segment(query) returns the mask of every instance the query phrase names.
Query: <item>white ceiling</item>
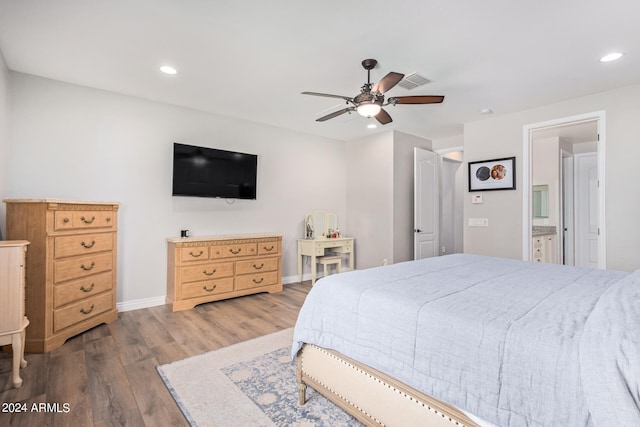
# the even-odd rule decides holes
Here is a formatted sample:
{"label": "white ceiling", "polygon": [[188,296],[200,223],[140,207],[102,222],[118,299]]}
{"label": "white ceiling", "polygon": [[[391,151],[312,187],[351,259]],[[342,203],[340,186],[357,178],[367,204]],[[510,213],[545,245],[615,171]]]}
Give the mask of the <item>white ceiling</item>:
{"label": "white ceiling", "polygon": [[[492,0],[414,0],[410,1],[352,0],[268,0],[0,0],[0,50],[11,70],[292,129],[345,141],[390,128],[436,140],[462,133],[462,123],[486,118],[478,112],[485,107],[500,115],[628,85],[640,83],[640,39],[637,28],[640,6],[637,0],[542,0],[534,1]],[[387,95],[445,95],[444,104],[387,106],[394,122],[370,131],[365,125],[372,121],[353,114],[320,123],[314,121],[321,114],[345,107],[341,100],[300,95],[303,90],[355,97],[367,76],[360,62],[366,58],[378,59],[378,67],[371,72],[373,82],[390,72],[421,73],[433,82],[411,91],[395,86]],[[597,59],[614,50],[627,54],[618,62],[602,64]],[[167,63],[178,69],[177,76],[166,76],[157,69]]]}

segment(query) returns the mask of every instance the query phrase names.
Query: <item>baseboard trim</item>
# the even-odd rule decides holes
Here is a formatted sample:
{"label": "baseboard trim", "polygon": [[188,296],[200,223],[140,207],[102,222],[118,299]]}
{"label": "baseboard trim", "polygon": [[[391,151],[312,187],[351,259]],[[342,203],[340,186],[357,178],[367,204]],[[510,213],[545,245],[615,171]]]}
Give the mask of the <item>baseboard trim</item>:
{"label": "baseboard trim", "polygon": [[120,302],[116,304],[118,312],[123,312],[163,305],[165,304],[166,296],[158,296],[156,297],[146,298],[142,299]]}

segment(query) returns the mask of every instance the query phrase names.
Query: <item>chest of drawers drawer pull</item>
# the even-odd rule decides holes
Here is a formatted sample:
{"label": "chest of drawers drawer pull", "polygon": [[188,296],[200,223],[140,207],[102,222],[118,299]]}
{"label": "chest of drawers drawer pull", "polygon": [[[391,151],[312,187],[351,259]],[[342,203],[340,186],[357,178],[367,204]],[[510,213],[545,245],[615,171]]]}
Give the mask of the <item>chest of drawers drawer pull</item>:
{"label": "chest of drawers drawer pull", "polygon": [[94,239],[90,244],[86,244],[83,240],[80,245],[86,249],[90,249],[93,248],[96,243]]}
{"label": "chest of drawers drawer pull", "polygon": [[256,278],[252,279],[252,280],[254,283],[259,284],[263,282],[264,280],[264,278],[262,277],[258,280],[254,279]]}
{"label": "chest of drawers drawer pull", "polygon": [[254,269],[259,270],[263,268],[264,267],[264,263],[261,263],[259,266],[255,264],[252,265]]}
{"label": "chest of drawers drawer pull", "polygon": [[213,292],[217,287],[217,285],[213,285],[210,289],[205,285],[204,284],[203,289],[207,292]]}
{"label": "chest of drawers drawer pull", "polygon": [[203,255],[204,253],[201,249],[198,253],[190,252],[189,251],[189,255],[191,255],[193,257],[197,258]]}
{"label": "chest of drawers drawer pull", "polygon": [[95,282],[94,282],[87,288],[85,288],[83,284],[80,288],[80,290],[83,292],[87,293],[92,291],[95,286]]}
{"label": "chest of drawers drawer pull", "polygon": [[66,217],[63,219],[64,224],[65,223],[69,223],[70,221],[70,219]]}
{"label": "chest of drawers drawer pull", "polygon": [[204,271],[203,269],[203,274],[208,275],[206,276],[211,276],[215,274],[217,270],[217,269],[214,268],[210,273],[205,269]]}
{"label": "chest of drawers drawer pull", "polygon": [[70,257],[78,255],[84,255],[92,253],[112,251],[114,248],[114,242],[113,233],[108,232],[106,233],[97,233],[57,236],[54,239],[54,250],[53,254],[56,260]]}
{"label": "chest of drawers drawer pull", "polygon": [[235,249],[231,248],[230,247],[229,252],[235,255],[239,254],[241,252],[241,248]]}
{"label": "chest of drawers drawer pull", "polygon": [[92,216],[91,219],[86,219],[85,216],[81,216],[81,221],[86,224],[92,224],[94,222],[95,218],[95,216]]}
{"label": "chest of drawers drawer pull", "polygon": [[90,308],[87,310],[84,309],[84,307],[80,309],[80,313],[87,315],[91,313],[95,307],[95,304],[92,304]]}
{"label": "chest of drawers drawer pull", "polygon": [[83,264],[80,265],[80,268],[86,271],[88,271],[92,270],[95,266],[95,262],[92,261],[90,265],[88,267]]}
{"label": "chest of drawers drawer pull", "polygon": [[268,247],[267,246],[263,246],[263,250],[267,251],[268,252],[274,251],[275,247],[276,246],[272,245]]}

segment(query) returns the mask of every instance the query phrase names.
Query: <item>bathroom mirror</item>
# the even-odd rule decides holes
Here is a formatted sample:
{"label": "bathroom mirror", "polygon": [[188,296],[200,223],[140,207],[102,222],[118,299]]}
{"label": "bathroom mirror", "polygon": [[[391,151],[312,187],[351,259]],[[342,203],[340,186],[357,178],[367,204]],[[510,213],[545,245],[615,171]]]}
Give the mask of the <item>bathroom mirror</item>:
{"label": "bathroom mirror", "polygon": [[533,211],[533,218],[548,218],[549,214],[548,199],[549,190],[548,185],[534,185],[532,193]]}

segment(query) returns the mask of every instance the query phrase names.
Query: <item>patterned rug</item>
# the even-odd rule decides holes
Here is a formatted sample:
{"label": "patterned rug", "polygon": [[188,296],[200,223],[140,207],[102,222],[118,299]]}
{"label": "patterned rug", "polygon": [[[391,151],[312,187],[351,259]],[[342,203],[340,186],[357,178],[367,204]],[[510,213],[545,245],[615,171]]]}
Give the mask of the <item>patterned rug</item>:
{"label": "patterned rug", "polygon": [[301,407],[298,403],[297,383],[295,377],[295,363],[290,357],[292,338],[292,328],[283,331],[157,367],[158,372],[191,426],[235,427],[240,426],[278,426],[317,427],[362,426],[359,422],[312,389],[307,388],[307,403]]}

